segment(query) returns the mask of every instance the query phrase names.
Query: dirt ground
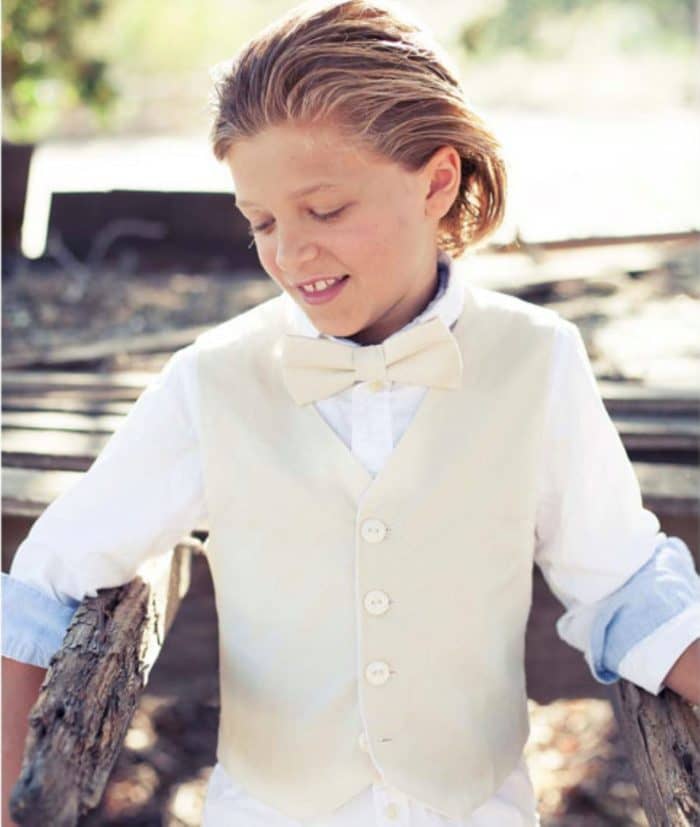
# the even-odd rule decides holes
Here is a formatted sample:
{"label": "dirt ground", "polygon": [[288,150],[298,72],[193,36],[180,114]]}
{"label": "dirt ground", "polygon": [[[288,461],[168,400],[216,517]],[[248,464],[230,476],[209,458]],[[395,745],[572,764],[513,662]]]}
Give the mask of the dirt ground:
{"label": "dirt ground", "polygon": [[[182,606],[137,711],[100,807],[81,821],[82,825],[109,827],[193,827],[199,824],[205,787],[214,764],[219,709],[216,617],[211,580],[205,556],[195,556],[191,588]],[[92,341],[97,339],[221,321],[277,293],[277,288],[268,280],[253,273],[131,275],[116,268],[94,275],[86,284],[56,268],[19,270],[3,284],[3,345],[6,355],[34,347]],[[543,827],[585,827],[646,825],[609,700],[598,691],[597,697],[574,697],[547,703],[530,702],[531,732],[526,754],[537,792]],[[137,366],[137,361],[117,358],[108,367]],[[551,676],[535,672],[535,680],[546,684]],[[183,668],[182,653],[187,652],[187,665]]]}

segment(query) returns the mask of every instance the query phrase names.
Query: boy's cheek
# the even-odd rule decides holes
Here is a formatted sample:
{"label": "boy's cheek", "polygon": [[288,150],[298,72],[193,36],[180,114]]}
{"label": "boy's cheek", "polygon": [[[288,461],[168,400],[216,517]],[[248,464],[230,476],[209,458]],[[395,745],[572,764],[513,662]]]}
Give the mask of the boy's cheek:
{"label": "boy's cheek", "polygon": [[274,252],[267,249],[264,242],[256,243],[256,250],[259,262],[268,276],[274,280],[280,287],[283,287],[282,280],[282,275],[276,265],[275,261]]}

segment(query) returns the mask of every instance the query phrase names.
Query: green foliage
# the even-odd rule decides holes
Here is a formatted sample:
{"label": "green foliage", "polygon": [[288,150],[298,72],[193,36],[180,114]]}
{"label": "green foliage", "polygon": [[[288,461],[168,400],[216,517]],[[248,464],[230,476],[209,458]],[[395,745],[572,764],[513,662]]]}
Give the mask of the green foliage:
{"label": "green foliage", "polygon": [[3,115],[5,122],[5,135],[13,140],[35,140],[50,130],[63,112],[81,104],[91,108],[100,122],[105,123],[110,108],[116,99],[116,91],[108,76],[108,65],[91,51],[87,35],[105,11],[105,0],[5,0],[3,7],[3,42],[2,65]]}
{"label": "green foliage", "polygon": [[[506,0],[494,10],[462,26],[458,42],[467,53],[479,57],[490,56],[509,50],[519,50],[539,57],[553,49],[541,32],[553,21],[563,21],[573,28],[586,19],[600,20],[618,15],[621,21],[617,45],[622,52],[646,48],[693,48],[695,0]],[[591,49],[595,50],[597,43],[591,42]],[[565,51],[566,43],[562,42],[561,51]]]}
{"label": "green foliage", "polygon": [[[227,59],[251,36],[296,4],[296,0],[62,0],[5,0],[3,7],[3,110],[6,136],[14,140],[34,140],[73,124],[67,115],[79,114],[78,125],[85,125],[84,111],[93,113],[95,126],[153,128],[153,124],[201,127],[207,120],[206,99],[209,88],[208,68]],[[642,50],[688,53],[693,46],[693,0],[483,0],[478,5],[489,12],[459,28],[469,4],[435,4],[435,17],[446,14],[453,18],[449,39],[461,56],[480,64],[511,50],[565,61],[576,51],[585,58],[606,46],[617,55]],[[403,0],[410,8],[415,0]],[[122,92],[117,100],[115,85]]]}

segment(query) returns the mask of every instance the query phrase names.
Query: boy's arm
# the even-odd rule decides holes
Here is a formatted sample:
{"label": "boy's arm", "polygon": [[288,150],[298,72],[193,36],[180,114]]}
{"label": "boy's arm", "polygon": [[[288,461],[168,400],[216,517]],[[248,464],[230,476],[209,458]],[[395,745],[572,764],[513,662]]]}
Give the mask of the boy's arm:
{"label": "boy's arm", "polygon": [[693,704],[700,705],[700,638],[698,638],[686,649],[671,669],[664,680],[664,684]]}
{"label": "boy's arm", "polygon": [[84,596],[96,596],[97,590],[127,583],[144,560],[171,549],[188,531],[206,521],[198,442],[198,418],[196,410],[196,351],[190,346],[177,351],[139,397],[88,471],[43,512],[16,551],[8,574],[1,572],[3,712],[3,824],[9,821],[9,795],[18,777],[28,729],[28,713],[36,700],[53,653],[59,649],[73,615]]}
{"label": "boy's arm", "polygon": [[95,596],[97,589],[127,583],[144,558],[170,549],[188,530],[201,523],[202,499],[196,438],[192,437],[179,389],[182,355],[170,363],[142,394],[91,468],[38,518],[14,555],[9,573],[1,572],[2,601],[2,825],[10,824],[9,798],[20,772],[29,725],[28,714],[37,699],[53,653],[59,649],[76,608],[85,595]]}
{"label": "boy's arm", "polygon": [[[196,348],[189,346],[174,353],[159,373],[155,375],[121,421],[90,467],[42,512],[16,550],[8,574],[62,602],[81,601],[87,596],[95,597],[99,589],[117,587],[133,579],[142,563],[165,554],[194,528],[201,528],[206,516],[196,402]],[[13,658],[13,652],[2,652]]]}
{"label": "boy's arm", "polygon": [[[544,439],[538,506],[535,559],[553,593],[568,610],[557,622],[558,636],[584,653],[593,676],[601,683],[611,683],[623,677],[657,695],[679,658],[700,635],[700,582],[690,550],[680,539],[663,534],[655,514],[643,507],[639,485],[616,428],[606,411],[582,339],[575,326],[567,322],[560,326],[551,370],[550,401]],[[681,680],[686,673],[689,654],[680,666]],[[678,671],[671,678],[674,687],[688,684],[678,683]]]}
{"label": "boy's arm", "polygon": [[30,711],[36,700],[48,669],[21,662],[2,656],[2,824],[14,827],[15,822],[10,819],[9,802],[11,792],[19,776],[29,727],[28,718]]}
{"label": "boy's arm", "polygon": [[686,545],[678,538],[668,538],[660,544],[651,559],[643,565],[619,588],[595,603],[572,607],[557,623],[557,630],[561,638],[584,652],[594,677],[602,683],[611,683],[623,677],[655,695],[663,689],[665,678],[683,653],[700,635],[700,578],[696,573],[692,556]]}
{"label": "boy's arm", "polygon": [[[700,582],[689,550],[679,538],[668,538],[660,544],[653,556],[635,572],[622,586],[595,602],[571,601],[569,593],[562,596],[568,611],[558,619],[556,626],[559,637],[583,653],[593,676],[598,682],[609,684],[623,677],[656,696],[665,687],[668,675],[684,653],[700,636]],[[681,689],[680,693],[693,703],[693,698]],[[689,667],[681,667],[681,674]]]}
{"label": "boy's arm", "polygon": [[2,587],[2,824],[15,825],[10,819],[9,806],[10,794],[19,776],[29,726],[28,715],[37,699],[53,653],[59,649],[78,603],[71,600],[67,605],[55,600],[40,590],[3,572],[0,576]]}

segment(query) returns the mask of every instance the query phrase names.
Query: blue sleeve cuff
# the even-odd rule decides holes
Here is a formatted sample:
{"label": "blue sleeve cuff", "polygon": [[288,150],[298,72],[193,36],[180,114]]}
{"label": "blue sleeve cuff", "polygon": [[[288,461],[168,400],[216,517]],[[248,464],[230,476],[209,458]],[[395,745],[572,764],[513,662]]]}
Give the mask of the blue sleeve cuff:
{"label": "blue sleeve cuff", "polygon": [[2,581],[2,655],[23,663],[48,668],[51,657],[61,646],[67,629],[80,602],[69,598],[69,604],[61,603],[36,587],[26,583],[5,573],[1,573]]}
{"label": "blue sleeve cuff", "polygon": [[676,536],[664,540],[647,562],[615,592],[601,600],[591,627],[591,666],[595,679],[601,683],[610,684],[620,679],[618,668],[623,658],[633,647],[663,624],[693,605],[700,605],[700,577],[696,571],[694,561],[686,544]]}

